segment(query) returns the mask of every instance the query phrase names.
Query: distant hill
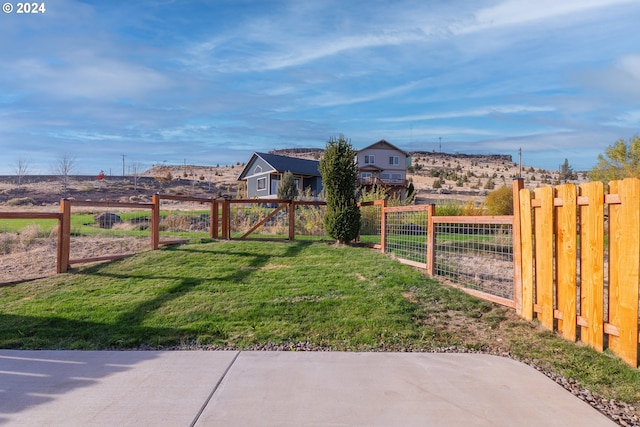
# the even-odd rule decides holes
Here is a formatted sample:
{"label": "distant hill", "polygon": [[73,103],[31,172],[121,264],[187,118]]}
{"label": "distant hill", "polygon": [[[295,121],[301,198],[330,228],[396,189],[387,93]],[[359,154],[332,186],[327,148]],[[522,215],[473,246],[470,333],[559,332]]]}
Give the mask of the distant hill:
{"label": "distant hill", "polygon": [[[519,175],[520,168],[510,155],[496,154],[469,154],[416,151],[410,153],[412,161],[408,175],[416,190],[419,203],[436,202],[442,199],[451,199],[465,201],[482,201],[488,192],[503,185],[510,186],[513,179]],[[115,199],[150,194],[159,191],[173,194],[196,195],[208,197],[221,194],[237,195],[239,189],[237,178],[246,164],[239,162],[232,165],[219,166],[179,165],[158,165],[140,174],[139,187],[134,186],[135,177],[108,177],[102,182],[97,182],[94,176],[71,177],[72,197],[90,200]],[[16,176],[0,177],[0,203],[19,197],[32,197],[37,202],[54,202],[60,198],[59,185],[55,176],[36,176],[30,175],[25,177],[23,186],[18,188]],[[522,173],[527,189],[558,183],[558,171],[549,170],[523,165]],[[274,154],[317,160],[321,159],[324,150],[316,148],[293,148],[270,151]],[[587,181],[586,173],[580,172],[577,179],[571,182],[578,184]]]}

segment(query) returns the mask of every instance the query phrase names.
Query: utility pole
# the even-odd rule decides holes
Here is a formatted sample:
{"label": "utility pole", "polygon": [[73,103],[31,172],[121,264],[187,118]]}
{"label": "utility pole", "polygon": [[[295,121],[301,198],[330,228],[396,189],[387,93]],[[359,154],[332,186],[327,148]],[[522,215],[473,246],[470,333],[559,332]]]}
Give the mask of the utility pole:
{"label": "utility pole", "polygon": [[439,150],[441,154],[442,152],[442,144],[441,146],[442,137],[439,137]]}
{"label": "utility pole", "polygon": [[125,156],[126,158],[125,154],[122,154],[122,176],[125,176]]}
{"label": "utility pole", "polygon": [[518,177],[521,178],[522,178],[522,150],[523,149],[519,148],[519,170]]}

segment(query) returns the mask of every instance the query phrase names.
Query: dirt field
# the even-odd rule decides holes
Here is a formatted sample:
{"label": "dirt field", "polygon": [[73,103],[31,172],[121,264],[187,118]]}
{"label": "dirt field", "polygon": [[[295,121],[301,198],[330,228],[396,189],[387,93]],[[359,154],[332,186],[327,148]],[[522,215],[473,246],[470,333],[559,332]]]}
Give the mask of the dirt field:
{"label": "dirt field", "polygon": [[[53,235],[49,237],[35,239],[27,244],[18,240],[14,245],[8,245],[9,233],[1,233],[0,238],[0,284],[4,284],[49,276],[56,273],[57,251],[57,236]],[[149,238],[117,237],[73,237],[71,242],[70,259],[77,259],[92,258],[102,256],[134,254],[151,249]]]}

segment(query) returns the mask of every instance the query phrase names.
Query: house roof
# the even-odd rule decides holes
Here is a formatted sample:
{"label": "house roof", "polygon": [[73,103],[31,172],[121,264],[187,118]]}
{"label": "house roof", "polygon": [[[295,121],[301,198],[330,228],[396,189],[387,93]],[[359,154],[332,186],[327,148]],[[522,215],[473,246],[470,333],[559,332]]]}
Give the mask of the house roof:
{"label": "house roof", "polygon": [[383,139],[381,139],[375,143],[362,149],[357,151],[360,152],[369,149],[378,149],[382,148],[383,149],[387,148],[388,149],[390,148],[398,151],[402,153],[406,156],[409,156],[408,152],[405,151],[395,146],[387,141]]}
{"label": "house roof", "polygon": [[367,171],[376,172],[383,171],[384,169],[380,167],[375,165],[368,164],[359,168],[359,171]]}
{"label": "house roof", "polygon": [[318,161],[285,156],[266,153],[255,152],[252,156],[239,176],[238,180],[244,179],[248,173],[247,173],[257,157],[262,158],[267,163],[273,167],[278,172],[282,172],[289,171],[296,175],[315,176],[320,176]]}

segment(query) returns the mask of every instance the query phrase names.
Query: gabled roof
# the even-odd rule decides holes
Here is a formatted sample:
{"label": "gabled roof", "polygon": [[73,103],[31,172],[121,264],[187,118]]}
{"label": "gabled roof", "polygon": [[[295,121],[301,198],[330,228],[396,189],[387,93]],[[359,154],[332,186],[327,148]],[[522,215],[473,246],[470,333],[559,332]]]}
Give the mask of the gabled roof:
{"label": "gabled roof", "polygon": [[403,150],[395,146],[387,141],[383,139],[381,139],[381,140],[377,142],[358,151],[359,152],[369,149],[391,149],[396,150],[402,153],[406,156],[410,155],[409,154]]}
{"label": "gabled roof", "polygon": [[318,161],[298,158],[265,153],[254,152],[252,156],[239,176],[238,180],[244,179],[248,173],[250,167],[258,156],[271,166],[278,172],[282,172],[289,171],[296,175],[313,176],[320,176]]}

